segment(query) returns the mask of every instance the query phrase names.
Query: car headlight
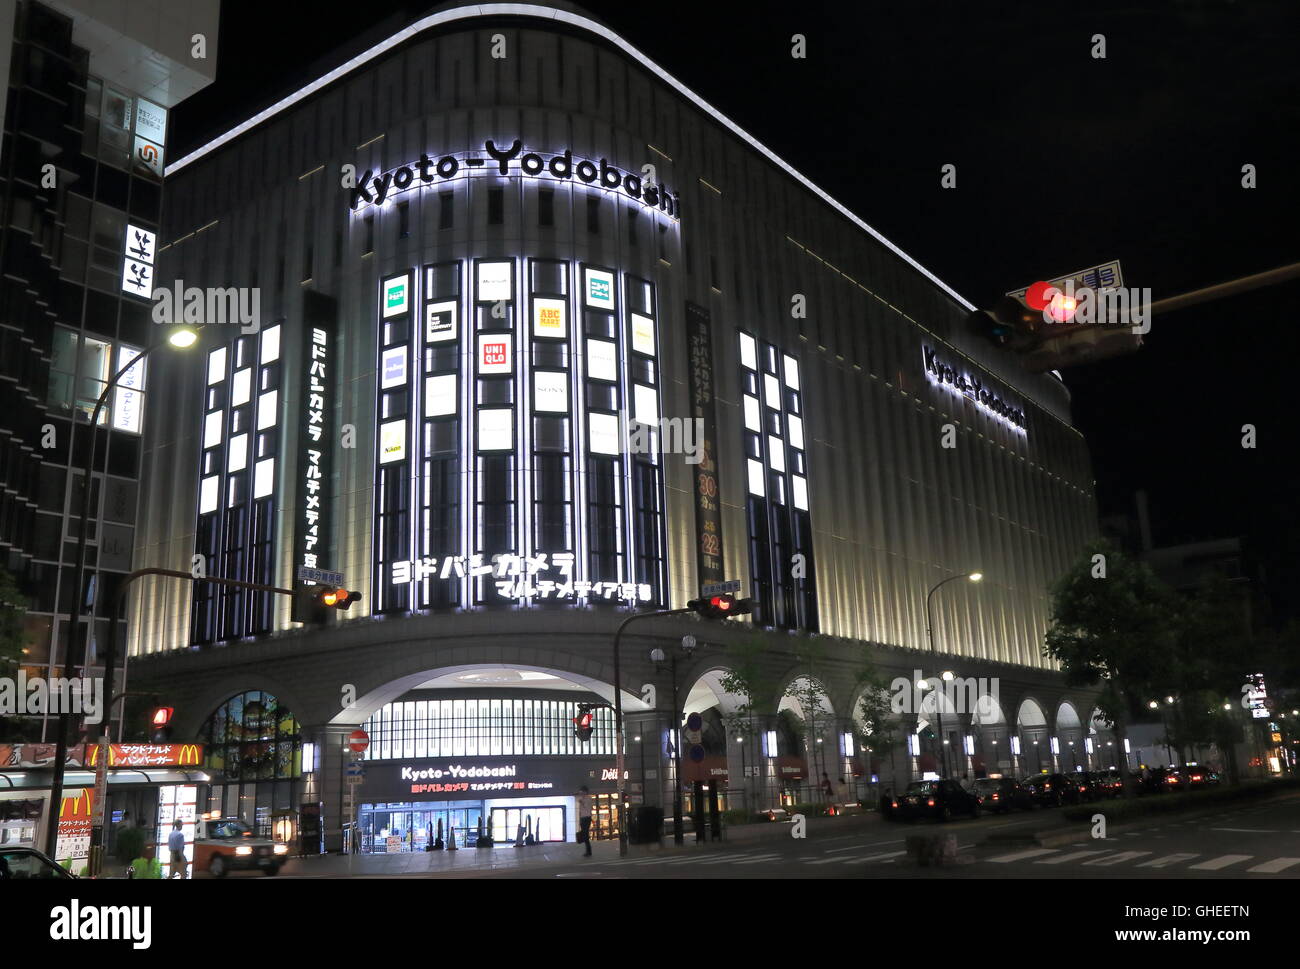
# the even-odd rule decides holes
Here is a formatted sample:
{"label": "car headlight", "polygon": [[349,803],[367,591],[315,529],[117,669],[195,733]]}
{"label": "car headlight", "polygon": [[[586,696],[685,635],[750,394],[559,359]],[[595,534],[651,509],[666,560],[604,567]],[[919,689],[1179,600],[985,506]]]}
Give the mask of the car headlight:
{"label": "car headlight", "polygon": [[279,855],[280,854],[286,854],[288,850],[287,844],[276,844],[274,847],[274,853]]}
{"label": "car headlight", "polygon": [[252,854],[252,847],[240,846],[235,849],[235,854],[239,856],[246,856]]}

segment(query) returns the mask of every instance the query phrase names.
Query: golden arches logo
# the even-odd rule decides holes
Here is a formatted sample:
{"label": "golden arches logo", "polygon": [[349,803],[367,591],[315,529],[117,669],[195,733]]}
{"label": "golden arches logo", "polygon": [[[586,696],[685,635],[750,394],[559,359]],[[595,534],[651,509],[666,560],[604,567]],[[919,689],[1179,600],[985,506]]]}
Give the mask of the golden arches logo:
{"label": "golden arches logo", "polygon": [[177,765],[183,765],[190,764],[197,765],[201,763],[202,759],[202,750],[200,746],[195,744],[186,744],[180,746],[177,761]]}
{"label": "golden arches logo", "polygon": [[[92,790],[84,787],[75,797],[63,797],[60,812],[61,819],[83,816],[88,817],[92,815]],[[84,798],[85,811],[79,809]]]}

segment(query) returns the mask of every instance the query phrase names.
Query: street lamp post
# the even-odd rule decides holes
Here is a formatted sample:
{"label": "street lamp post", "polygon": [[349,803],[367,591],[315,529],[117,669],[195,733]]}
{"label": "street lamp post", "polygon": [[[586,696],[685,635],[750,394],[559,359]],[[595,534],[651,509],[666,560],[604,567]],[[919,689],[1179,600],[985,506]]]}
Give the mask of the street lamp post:
{"label": "street lamp post", "polygon": [[[71,662],[81,623],[88,523],[90,517],[97,429],[100,414],[111,393],[117,388],[118,381],[156,349],[166,344],[182,350],[194,345],[198,338],[197,332],[191,327],[177,326],[169,333],[166,343],[157,343],[145,348],[119,369],[107,383],[97,401],[89,423],[90,442],[84,467],[83,493],[79,511],[79,529],[74,577],[74,599],[70,616],[68,643],[64,664],[65,674],[73,666]],[[53,859],[57,850],[58,822],[62,804],[70,713],[64,710],[58,717],[55,758],[51,789],[49,822],[46,830],[45,853]],[[70,429],[69,462],[70,467],[75,454],[76,420]],[[81,656],[83,671],[89,656],[89,628]],[[91,602],[91,627],[94,622],[94,610]]]}
{"label": "street lamp post", "polygon": [[630,614],[621,622],[615,634],[613,646],[613,676],[616,742],[617,803],[620,856],[627,856],[627,844],[626,819],[624,815],[625,781],[624,777],[625,763],[623,736],[623,722],[621,696],[620,655],[621,638],[628,625],[635,621],[659,617],[697,612],[693,607]]}
{"label": "street lamp post", "polygon": [[[677,673],[677,650],[671,654],[670,669],[673,703],[671,745],[674,762],[674,842],[678,845],[685,843],[682,829],[683,811],[681,768],[681,723],[682,719],[679,701]],[[659,669],[666,658],[664,651],[656,646],[650,653],[650,661]],[[689,658],[695,647],[695,636],[688,635],[682,638],[682,650]]]}
{"label": "street lamp post", "polygon": [[[933,623],[931,603],[934,593],[945,584],[964,578],[972,582],[978,583],[984,576],[979,570],[950,577],[939,582],[929,589],[926,599],[927,636],[931,652],[937,657],[933,634]],[[940,739],[939,752],[942,759],[942,777],[947,778],[948,772],[946,751],[944,747],[942,707],[938,690],[937,688],[935,698]],[[946,672],[943,679],[949,680],[953,677]]]}

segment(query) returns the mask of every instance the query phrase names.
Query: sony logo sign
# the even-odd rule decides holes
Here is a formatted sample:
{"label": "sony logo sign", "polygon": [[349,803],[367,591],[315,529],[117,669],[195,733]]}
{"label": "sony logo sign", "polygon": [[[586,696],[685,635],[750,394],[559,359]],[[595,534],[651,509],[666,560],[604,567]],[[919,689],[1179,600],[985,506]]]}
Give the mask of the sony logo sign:
{"label": "sony logo sign", "polygon": [[620,192],[649,208],[656,209],[675,219],[681,218],[679,198],[653,181],[609,165],[604,157],[597,162],[581,159],[575,161],[571,150],[546,158],[535,152],[523,153],[522,141],[515,139],[509,149],[500,149],[491,139],[485,142],[484,148],[487,158],[471,155],[462,160],[453,155],[446,155],[434,160],[425,152],[418,161],[381,174],[368,170],[360,176],[351,191],[350,207],[354,212],[363,204],[381,205],[395,194],[439,180],[450,180],[462,172],[494,166],[498,175],[521,174],[535,177],[548,173],[553,178],[567,180],[575,178],[584,183]]}

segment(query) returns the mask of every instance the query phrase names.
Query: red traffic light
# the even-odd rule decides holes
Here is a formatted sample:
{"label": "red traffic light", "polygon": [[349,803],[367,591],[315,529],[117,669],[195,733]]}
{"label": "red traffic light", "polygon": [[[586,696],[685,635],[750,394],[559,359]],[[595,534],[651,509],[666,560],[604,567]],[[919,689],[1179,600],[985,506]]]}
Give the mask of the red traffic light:
{"label": "red traffic light", "polygon": [[709,619],[724,619],[734,616],[744,615],[753,612],[753,602],[749,599],[738,599],[731,595],[724,594],[693,600],[688,603],[688,607],[693,609],[703,617]]}
{"label": "red traffic light", "polygon": [[343,610],[349,609],[352,603],[361,600],[361,593],[341,588],[335,589],[326,589],[316,593],[316,599],[321,606]]}
{"label": "red traffic light", "polygon": [[579,716],[572,718],[575,725],[575,735],[581,742],[588,742],[592,736],[593,730],[593,715],[589,707],[585,706],[579,706]]}
{"label": "red traffic light", "polygon": [[166,726],[170,721],[174,712],[174,708],[168,707],[159,707],[154,710],[151,715],[151,726],[157,728]]}
{"label": "red traffic light", "polygon": [[709,601],[711,608],[720,613],[730,613],[733,603],[732,597],[723,595],[723,596],[712,596]]}

